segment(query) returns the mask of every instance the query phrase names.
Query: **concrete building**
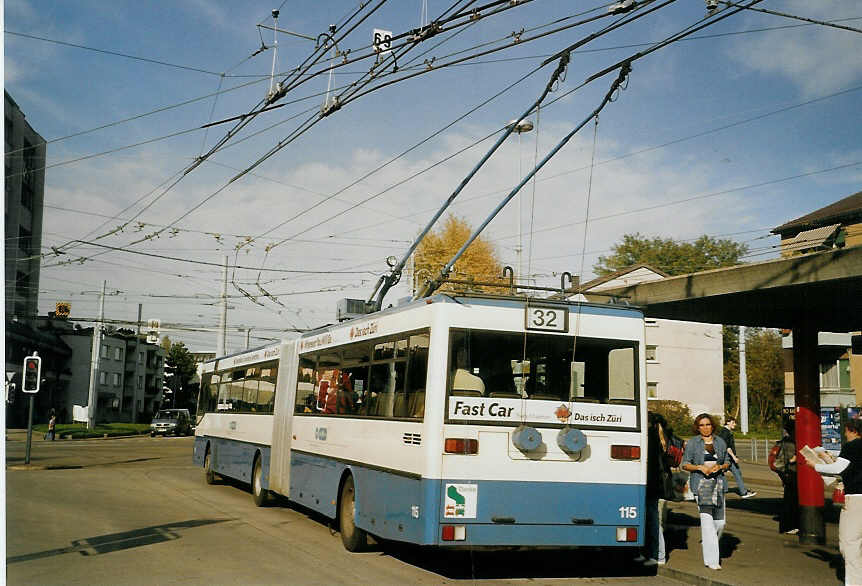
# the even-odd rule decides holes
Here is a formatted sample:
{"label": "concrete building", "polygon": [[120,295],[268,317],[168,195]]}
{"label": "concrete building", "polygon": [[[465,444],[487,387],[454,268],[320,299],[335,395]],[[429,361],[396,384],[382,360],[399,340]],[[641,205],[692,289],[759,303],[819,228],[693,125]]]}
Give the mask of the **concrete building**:
{"label": "concrete building", "polygon": [[[646,380],[648,399],[653,400],[673,400],[687,404],[693,415],[703,412],[724,415],[722,325],[673,320],[646,318],[645,323]],[[668,275],[644,263],[583,284],[581,289],[589,300],[603,302],[606,298],[589,294],[639,283],[664,279]]]}
{"label": "concrete building", "polygon": [[[771,232],[781,237],[781,253],[784,258],[811,252],[862,245],[862,192],[858,192],[829,205],[776,227]],[[821,407],[832,407],[862,405],[862,354],[854,354],[851,350],[852,333],[818,332],[817,357],[819,368],[820,396]],[[785,372],[785,406],[790,407],[794,406],[793,336],[788,334],[783,341]],[[834,303],[830,298],[821,303]]]}
{"label": "concrete building", "polygon": [[[96,422],[147,422],[162,403],[165,351],[160,345],[146,343],[145,337],[137,335],[130,330],[107,328],[102,335],[96,373]],[[74,405],[84,406],[88,404],[91,366],[93,328],[83,328],[67,320],[51,316],[40,319],[40,331],[50,332],[70,350],[70,355],[63,366],[63,372],[51,406],[55,409],[61,422],[70,422]]]}
{"label": "concrete building", "polygon": [[23,113],[9,94],[4,92],[4,127],[5,171],[4,215],[5,238],[4,248],[5,290],[5,317],[7,322],[14,317],[20,321],[34,319],[38,311],[38,296],[44,192],[46,147],[44,139],[28,124]]}

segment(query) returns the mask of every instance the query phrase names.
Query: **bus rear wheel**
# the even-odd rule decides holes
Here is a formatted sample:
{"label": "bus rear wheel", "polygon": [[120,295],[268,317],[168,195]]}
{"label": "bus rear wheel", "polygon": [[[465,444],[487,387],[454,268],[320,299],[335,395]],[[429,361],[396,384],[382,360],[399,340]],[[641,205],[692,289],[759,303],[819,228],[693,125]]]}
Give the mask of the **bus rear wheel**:
{"label": "bus rear wheel", "polygon": [[347,476],[341,490],[339,506],[339,529],[344,547],[351,552],[356,552],[364,550],[367,546],[367,532],[355,526],[355,486],[352,476]]}
{"label": "bus rear wheel", "polygon": [[205,479],[207,484],[215,484],[216,480],[216,476],[213,470],[212,466],[211,451],[207,447],[204,464],[205,472]]}
{"label": "bus rear wheel", "polygon": [[254,502],[256,506],[261,507],[267,503],[270,492],[262,487],[262,470],[261,459],[258,455],[255,459],[252,476],[252,490]]}

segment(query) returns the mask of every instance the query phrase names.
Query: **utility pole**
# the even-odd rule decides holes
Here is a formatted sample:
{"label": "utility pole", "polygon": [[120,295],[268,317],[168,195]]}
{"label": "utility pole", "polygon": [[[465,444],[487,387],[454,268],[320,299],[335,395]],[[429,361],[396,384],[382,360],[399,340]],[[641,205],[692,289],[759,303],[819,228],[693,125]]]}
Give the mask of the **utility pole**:
{"label": "utility pole", "polygon": [[740,326],[739,329],[739,389],[740,415],[740,424],[742,433],[747,434],[749,429],[748,414],[748,398],[746,360],[746,353],[745,340],[746,330],[745,326]]}
{"label": "utility pole", "polygon": [[100,352],[102,325],[104,321],[104,304],[106,288],[106,281],[103,281],[103,285],[100,299],[99,312],[99,319],[93,328],[93,335],[91,349],[91,357],[90,380],[88,396],[88,429],[92,429],[95,427],[97,392],[97,383],[96,378],[98,371],[98,364]]}
{"label": "utility pole", "polygon": [[248,349],[250,348],[250,343],[252,327],[248,327],[246,330],[246,335],[245,348]]}
{"label": "utility pole", "polygon": [[227,320],[227,298],[228,276],[228,263],[229,259],[226,255],[224,258],[223,281],[219,330],[216,354],[219,357],[226,355]]}

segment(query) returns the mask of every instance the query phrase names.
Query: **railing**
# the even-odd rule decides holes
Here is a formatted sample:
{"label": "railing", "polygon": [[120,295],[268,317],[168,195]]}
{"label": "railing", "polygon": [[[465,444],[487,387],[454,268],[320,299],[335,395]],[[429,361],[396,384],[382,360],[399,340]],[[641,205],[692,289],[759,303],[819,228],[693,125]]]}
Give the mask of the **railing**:
{"label": "railing", "polygon": [[768,460],[768,455],[771,448],[778,439],[761,439],[753,438],[751,439],[735,439],[737,450],[737,456],[743,460],[756,463],[761,463],[766,464]]}

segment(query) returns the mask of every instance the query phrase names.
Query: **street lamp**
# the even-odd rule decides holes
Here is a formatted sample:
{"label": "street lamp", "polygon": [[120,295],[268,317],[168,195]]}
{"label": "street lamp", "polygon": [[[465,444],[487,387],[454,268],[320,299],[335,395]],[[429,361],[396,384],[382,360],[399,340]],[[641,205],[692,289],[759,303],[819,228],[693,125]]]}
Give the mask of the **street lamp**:
{"label": "street lamp", "polygon": [[[519,122],[516,120],[512,120],[507,124],[507,128],[513,128],[513,132],[518,134],[518,152],[519,158],[517,183],[522,178],[521,153],[521,134],[532,131],[534,127],[532,121],[524,119]],[[523,268],[522,253],[523,249],[522,238],[522,206],[520,192],[517,196],[518,218],[518,242],[516,248],[516,255],[518,272],[515,277],[515,282],[518,283],[523,275]]]}

